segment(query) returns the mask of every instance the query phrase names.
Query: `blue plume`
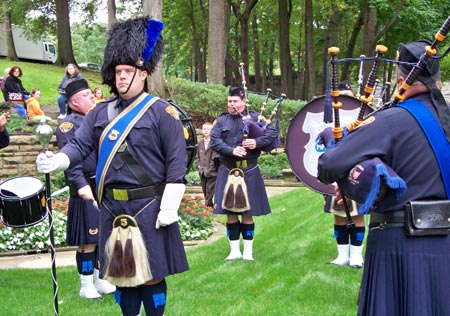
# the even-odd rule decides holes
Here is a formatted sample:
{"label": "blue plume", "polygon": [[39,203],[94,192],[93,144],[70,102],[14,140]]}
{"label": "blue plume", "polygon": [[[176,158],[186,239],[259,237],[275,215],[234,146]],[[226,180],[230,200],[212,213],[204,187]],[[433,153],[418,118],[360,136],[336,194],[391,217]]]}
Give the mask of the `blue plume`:
{"label": "blue plume", "polygon": [[148,61],[151,57],[154,49],[156,45],[158,39],[164,27],[164,25],[161,21],[150,19],[147,23],[146,35],[147,39],[147,43],[143,52],[143,56],[144,61]]}

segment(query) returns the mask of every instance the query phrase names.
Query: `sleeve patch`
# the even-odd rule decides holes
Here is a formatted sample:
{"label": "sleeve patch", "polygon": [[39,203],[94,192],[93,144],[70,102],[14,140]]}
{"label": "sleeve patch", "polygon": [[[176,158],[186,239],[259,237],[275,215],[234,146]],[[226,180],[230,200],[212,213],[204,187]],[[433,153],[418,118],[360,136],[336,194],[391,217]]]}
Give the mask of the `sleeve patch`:
{"label": "sleeve patch", "polygon": [[166,108],[166,112],[176,120],[180,120],[179,115],[179,113],[175,107],[171,105],[170,105]]}
{"label": "sleeve patch", "polygon": [[74,127],[73,123],[69,122],[64,122],[58,127],[62,133],[67,133],[73,129]]}

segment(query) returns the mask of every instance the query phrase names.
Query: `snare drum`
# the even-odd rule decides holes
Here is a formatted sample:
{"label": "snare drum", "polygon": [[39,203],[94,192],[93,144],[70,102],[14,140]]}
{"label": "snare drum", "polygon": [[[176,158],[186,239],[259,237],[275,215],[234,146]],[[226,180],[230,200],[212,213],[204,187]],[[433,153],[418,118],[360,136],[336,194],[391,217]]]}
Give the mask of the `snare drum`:
{"label": "snare drum", "polygon": [[14,227],[18,228],[31,226],[36,224],[45,219],[47,213],[45,191],[44,185],[40,179],[36,177],[20,176],[3,181],[0,185],[0,208],[2,212],[3,221],[6,226]]}

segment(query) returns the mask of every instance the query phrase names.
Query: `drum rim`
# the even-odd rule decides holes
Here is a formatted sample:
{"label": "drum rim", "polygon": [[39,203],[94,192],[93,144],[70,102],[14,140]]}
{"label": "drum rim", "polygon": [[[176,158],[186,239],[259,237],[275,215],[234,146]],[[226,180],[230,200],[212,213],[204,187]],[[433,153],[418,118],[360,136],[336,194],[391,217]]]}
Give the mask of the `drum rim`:
{"label": "drum rim", "polygon": [[[38,177],[36,176],[14,176],[16,177],[9,178],[4,180],[0,182],[0,200],[15,201],[19,201],[28,199],[31,197],[44,191],[45,189],[43,181]],[[33,194],[28,195],[24,197],[12,196],[8,196],[3,194],[2,191],[3,191],[1,187],[3,184],[7,182],[19,178],[33,178],[39,180],[41,186],[40,190],[39,190]]]}

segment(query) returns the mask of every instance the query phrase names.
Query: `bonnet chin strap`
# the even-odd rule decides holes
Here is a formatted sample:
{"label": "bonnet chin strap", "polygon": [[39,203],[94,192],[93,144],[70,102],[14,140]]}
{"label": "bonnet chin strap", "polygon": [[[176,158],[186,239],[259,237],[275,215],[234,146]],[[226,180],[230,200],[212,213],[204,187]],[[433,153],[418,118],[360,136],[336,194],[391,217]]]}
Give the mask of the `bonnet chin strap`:
{"label": "bonnet chin strap", "polygon": [[136,123],[158,98],[146,93],[144,93],[123,111],[111,122],[107,126],[100,137],[99,154],[96,171],[97,187],[97,196],[100,204],[103,196],[103,192],[105,176],[111,162],[119,148],[133,127]]}
{"label": "bonnet chin strap", "polygon": [[403,108],[411,113],[421,127],[428,139],[428,141],[433,150],[441,171],[442,178],[446,190],[447,198],[450,198],[450,164],[448,163],[450,160],[450,144],[447,139],[445,134],[439,123],[429,110],[421,103],[415,99],[409,99],[396,105]]}

